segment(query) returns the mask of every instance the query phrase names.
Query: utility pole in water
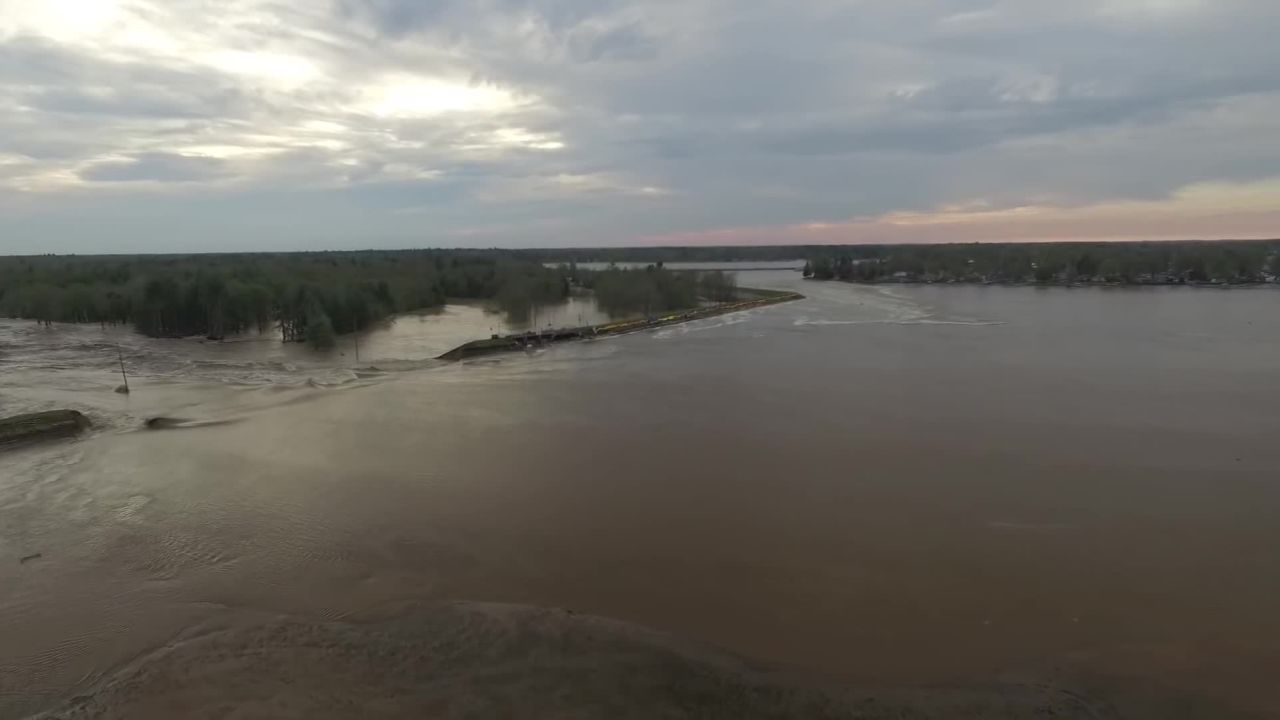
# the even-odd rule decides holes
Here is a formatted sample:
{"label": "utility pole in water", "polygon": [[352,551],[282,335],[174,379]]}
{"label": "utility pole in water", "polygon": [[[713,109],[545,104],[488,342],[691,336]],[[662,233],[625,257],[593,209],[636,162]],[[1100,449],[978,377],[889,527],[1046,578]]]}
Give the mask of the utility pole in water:
{"label": "utility pole in water", "polygon": [[119,343],[117,343],[118,361],[124,383],[120,388],[117,388],[117,392],[123,394],[129,394],[130,391],[123,361],[122,351]]}

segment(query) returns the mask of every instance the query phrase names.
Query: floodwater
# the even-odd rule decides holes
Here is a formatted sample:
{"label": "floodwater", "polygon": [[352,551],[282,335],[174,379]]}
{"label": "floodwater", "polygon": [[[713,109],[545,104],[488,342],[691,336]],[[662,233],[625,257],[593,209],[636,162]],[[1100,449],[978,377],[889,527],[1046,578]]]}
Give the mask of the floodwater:
{"label": "floodwater", "polygon": [[[111,330],[0,322],[0,415],[52,407],[81,408],[97,425],[86,438],[0,454],[0,719],[46,710],[187,629],[229,613],[281,614],[318,621],[360,618],[398,604],[463,600],[565,608],[640,624],[785,667],[863,685],[951,685],[1010,680],[1083,687],[1136,716],[1163,693],[1190,717],[1280,716],[1280,312],[1276,290],[871,287],[803,282],[794,271],[750,271],[738,284],[799,289],[805,300],[643,333],[458,364],[430,360],[459,341],[487,335],[493,317],[466,306],[409,318],[362,337],[358,363],[352,345],[325,356],[263,340],[221,344],[150,340]],[[130,370],[132,395],[115,395],[117,342]],[[145,417],[178,417],[177,430],[140,430]]]}

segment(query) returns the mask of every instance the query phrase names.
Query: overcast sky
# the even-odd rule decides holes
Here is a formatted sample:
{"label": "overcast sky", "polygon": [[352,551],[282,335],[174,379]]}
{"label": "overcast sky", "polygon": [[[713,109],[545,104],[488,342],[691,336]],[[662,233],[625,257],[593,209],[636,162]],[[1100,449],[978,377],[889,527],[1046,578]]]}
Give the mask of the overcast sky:
{"label": "overcast sky", "polygon": [[446,246],[524,246],[1280,236],[1280,1],[1267,0],[0,0],[0,253],[177,251]]}

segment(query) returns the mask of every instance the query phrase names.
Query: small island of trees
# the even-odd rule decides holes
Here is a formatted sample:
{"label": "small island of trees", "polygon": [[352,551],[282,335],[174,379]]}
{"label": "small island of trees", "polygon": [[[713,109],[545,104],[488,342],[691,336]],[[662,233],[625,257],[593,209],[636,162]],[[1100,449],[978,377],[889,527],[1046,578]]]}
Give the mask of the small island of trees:
{"label": "small island of trees", "polygon": [[620,269],[615,265],[601,271],[579,271],[574,264],[568,272],[572,281],[584,288],[593,291],[600,307],[607,313],[615,317],[633,314],[648,316],[658,313],[698,307],[702,302],[718,303],[731,301],[737,298],[736,280],[734,274],[721,271],[692,272],[668,270],[661,261],[643,268]]}

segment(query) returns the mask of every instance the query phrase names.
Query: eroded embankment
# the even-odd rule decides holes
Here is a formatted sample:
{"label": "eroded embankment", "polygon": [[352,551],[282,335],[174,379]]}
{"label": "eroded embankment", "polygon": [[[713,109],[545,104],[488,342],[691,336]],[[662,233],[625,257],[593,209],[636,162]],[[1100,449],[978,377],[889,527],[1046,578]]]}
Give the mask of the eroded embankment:
{"label": "eroded embankment", "polygon": [[468,342],[440,356],[443,360],[461,360],[481,355],[521,350],[533,346],[627,333],[663,327],[737,312],[763,306],[804,299],[800,293],[760,290],[743,290],[754,296],[748,299],[707,307],[667,313],[658,316],[613,322],[603,324],[500,336]]}

